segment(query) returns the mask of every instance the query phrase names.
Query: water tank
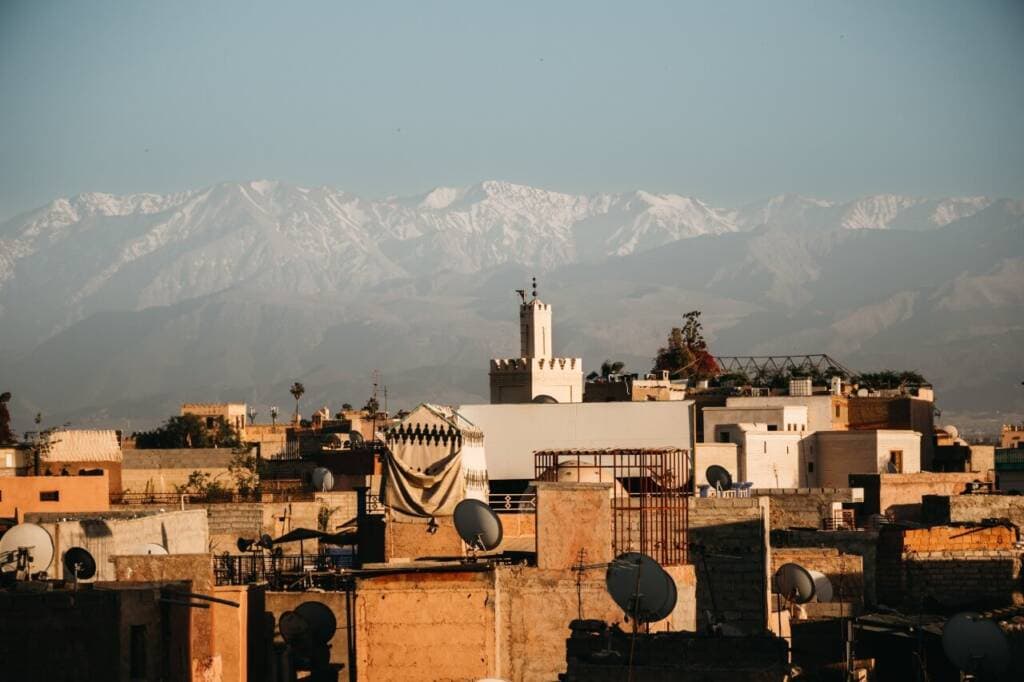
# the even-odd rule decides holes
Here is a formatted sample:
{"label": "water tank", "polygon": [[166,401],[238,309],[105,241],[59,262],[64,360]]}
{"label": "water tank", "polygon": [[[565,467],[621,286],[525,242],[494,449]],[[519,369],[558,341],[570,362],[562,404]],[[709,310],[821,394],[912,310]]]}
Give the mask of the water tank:
{"label": "water tank", "polygon": [[789,394],[792,396],[799,396],[804,397],[812,395],[812,380],[808,377],[803,378],[792,378],[789,382]]}

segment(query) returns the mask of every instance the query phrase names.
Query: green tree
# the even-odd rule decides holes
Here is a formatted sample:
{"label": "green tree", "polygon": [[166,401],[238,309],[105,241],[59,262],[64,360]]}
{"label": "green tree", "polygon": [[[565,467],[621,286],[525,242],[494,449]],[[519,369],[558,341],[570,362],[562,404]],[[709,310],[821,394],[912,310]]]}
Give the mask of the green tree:
{"label": "green tree", "polygon": [[299,422],[299,402],[305,391],[304,385],[296,380],[290,388],[289,391],[295,400],[295,408],[294,421]]}
{"label": "green tree", "polygon": [[169,418],[165,424],[151,431],[135,434],[137,447],[161,449],[188,448],[232,447],[242,446],[239,435],[232,425],[220,416],[212,418],[209,427],[203,417],[189,414]]}
{"label": "green tree", "polygon": [[234,479],[237,491],[240,495],[249,496],[256,494],[259,490],[259,481],[256,457],[248,451],[240,451],[234,455],[228,467],[229,472]]}
{"label": "green tree", "polygon": [[601,377],[606,378],[613,374],[618,374],[622,372],[625,367],[625,363],[620,361],[612,361],[606,359],[602,364],[600,369]]}

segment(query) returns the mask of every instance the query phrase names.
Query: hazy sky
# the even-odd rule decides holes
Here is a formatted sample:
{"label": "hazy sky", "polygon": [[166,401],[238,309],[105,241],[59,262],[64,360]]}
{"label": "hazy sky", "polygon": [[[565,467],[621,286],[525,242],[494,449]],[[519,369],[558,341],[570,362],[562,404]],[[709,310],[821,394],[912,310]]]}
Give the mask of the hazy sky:
{"label": "hazy sky", "polygon": [[420,192],[439,185],[498,178],[572,191],[645,189],[689,193],[728,205],[787,191],[839,198],[884,191],[929,195],[984,194],[1024,197],[1024,2],[945,1],[640,3],[412,2],[52,2],[0,0],[0,218],[79,191],[170,191],[230,180],[273,178],[305,184],[328,184],[371,195]]}

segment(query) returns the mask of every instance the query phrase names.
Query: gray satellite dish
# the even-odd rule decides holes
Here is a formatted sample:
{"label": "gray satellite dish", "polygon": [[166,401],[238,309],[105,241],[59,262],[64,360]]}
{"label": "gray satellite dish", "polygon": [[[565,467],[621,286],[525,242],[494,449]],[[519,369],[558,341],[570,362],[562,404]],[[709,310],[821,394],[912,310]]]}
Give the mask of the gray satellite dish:
{"label": "gray satellite dish", "polygon": [[720,490],[730,490],[732,486],[732,477],[728,470],[719,465],[711,465],[706,470],[705,476],[709,485]]}
{"label": "gray satellite dish", "polygon": [[71,575],[76,581],[81,580],[87,580],[95,576],[97,567],[95,560],[89,551],[81,547],[75,546],[66,551],[63,558],[63,565],[65,574]]}
{"label": "gray satellite dish", "polygon": [[[0,539],[0,569],[7,571],[25,570],[29,575],[47,570],[53,561],[54,549],[53,541],[48,532],[40,526],[30,523],[21,523],[10,528]],[[24,555],[24,563],[19,566],[20,561],[19,555]]]}
{"label": "gray satellite dish", "polygon": [[463,499],[456,507],[453,513],[454,524],[458,533],[464,542],[473,550],[488,551],[495,549],[500,545],[503,537],[503,528],[499,517],[486,504],[475,499]]}
{"label": "gray satellite dish", "polygon": [[606,588],[615,603],[628,615],[638,622],[648,623],[659,621],[669,616],[675,608],[678,596],[674,580],[655,560],[644,554],[636,552],[626,552],[618,556],[610,563],[606,572]]}
{"label": "gray satellite dish", "polygon": [[328,469],[323,467],[317,467],[312,473],[312,480],[314,489],[319,491],[326,492],[334,489],[334,480],[332,472]]}
{"label": "gray satellite dish", "polygon": [[282,637],[290,644],[303,644],[310,634],[310,626],[307,620],[294,611],[285,611],[280,616],[278,622],[279,627]]}
{"label": "gray satellite dish", "polygon": [[131,554],[140,555],[168,555],[169,553],[167,549],[158,543],[144,543],[137,546]]}
{"label": "gray satellite dish", "polygon": [[975,613],[963,612],[951,617],[943,627],[942,638],[943,649],[951,662],[964,672],[979,676],[983,679],[1003,679],[1002,676],[1009,667],[1011,660],[1009,643],[1004,633],[998,624]]}
{"label": "gray satellite dish", "polygon": [[775,580],[776,592],[789,601],[800,604],[810,602],[816,596],[816,582],[812,573],[799,564],[791,563],[785,563],[775,572]]}
{"label": "gray satellite dish", "polygon": [[300,604],[295,608],[293,613],[304,619],[308,625],[310,635],[314,643],[325,644],[334,636],[337,628],[336,618],[331,609],[323,603],[315,601],[307,601]]}

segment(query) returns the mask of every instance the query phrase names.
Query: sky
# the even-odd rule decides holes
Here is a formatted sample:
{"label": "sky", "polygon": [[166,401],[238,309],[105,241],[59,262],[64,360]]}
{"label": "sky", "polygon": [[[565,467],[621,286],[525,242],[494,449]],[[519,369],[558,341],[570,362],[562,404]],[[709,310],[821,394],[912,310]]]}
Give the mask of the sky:
{"label": "sky", "polygon": [[270,178],[306,185],[329,185],[371,196],[420,193],[436,186],[500,179],[573,192],[637,190],[690,194],[731,206],[789,191],[838,200],[879,192],[935,196],[981,194],[1024,198],[1024,2],[926,0],[893,2],[451,2],[64,2],[0,0],[0,221],[61,196],[86,192],[172,192],[225,181]]}

